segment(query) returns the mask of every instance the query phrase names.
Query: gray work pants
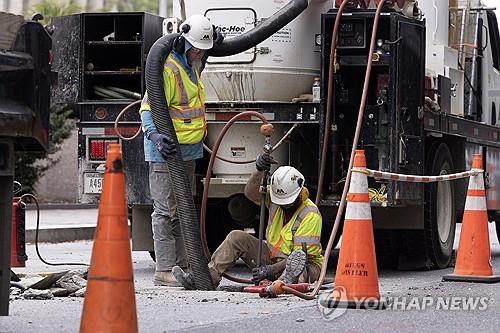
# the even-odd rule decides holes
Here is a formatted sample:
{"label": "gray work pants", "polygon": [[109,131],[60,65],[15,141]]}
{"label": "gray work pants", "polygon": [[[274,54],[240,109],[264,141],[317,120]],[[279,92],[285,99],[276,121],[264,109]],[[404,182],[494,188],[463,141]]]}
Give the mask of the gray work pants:
{"label": "gray work pants", "polygon": [[[172,267],[177,265],[184,269],[188,267],[185,248],[179,221],[177,214],[177,206],[171,182],[168,168],[166,163],[149,162],[149,180],[151,197],[153,201],[152,228],[156,261],[156,271],[171,271]],[[192,193],[194,186],[195,159],[191,161],[185,161],[186,169],[191,185]]]}

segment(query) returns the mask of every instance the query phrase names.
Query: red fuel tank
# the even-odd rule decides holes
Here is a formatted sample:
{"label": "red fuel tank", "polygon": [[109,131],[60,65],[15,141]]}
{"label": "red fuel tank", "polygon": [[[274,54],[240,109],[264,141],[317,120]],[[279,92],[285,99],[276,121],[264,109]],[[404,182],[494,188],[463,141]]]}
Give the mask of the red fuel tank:
{"label": "red fuel tank", "polygon": [[25,267],[25,262],[28,258],[26,254],[25,237],[25,204],[21,201],[19,197],[14,197],[12,204],[11,246],[11,267]]}

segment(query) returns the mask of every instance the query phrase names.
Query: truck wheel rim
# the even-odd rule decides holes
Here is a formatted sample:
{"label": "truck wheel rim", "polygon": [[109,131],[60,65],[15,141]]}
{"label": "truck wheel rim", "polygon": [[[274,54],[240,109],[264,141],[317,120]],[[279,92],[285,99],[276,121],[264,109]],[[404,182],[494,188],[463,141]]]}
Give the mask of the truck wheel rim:
{"label": "truck wheel rim", "polygon": [[[436,201],[437,217],[436,215],[437,222],[437,226],[439,238],[442,243],[446,243],[450,235],[450,231],[452,215],[452,192],[451,188],[452,184],[448,181],[447,181],[437,183],[437,196]],[[442,170],[440,174],[447,174],[446,170]]]}

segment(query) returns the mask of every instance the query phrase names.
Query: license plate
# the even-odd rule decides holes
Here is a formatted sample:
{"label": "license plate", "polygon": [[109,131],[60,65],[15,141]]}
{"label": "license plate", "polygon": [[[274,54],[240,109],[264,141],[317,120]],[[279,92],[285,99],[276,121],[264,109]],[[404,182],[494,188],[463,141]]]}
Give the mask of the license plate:
{"label": "license plate", "polygon": [[99,173],[85,173],[84,176],[84,193],[87,194],[97,194],[101,193],[102,189],[103,178],[103,174]]}

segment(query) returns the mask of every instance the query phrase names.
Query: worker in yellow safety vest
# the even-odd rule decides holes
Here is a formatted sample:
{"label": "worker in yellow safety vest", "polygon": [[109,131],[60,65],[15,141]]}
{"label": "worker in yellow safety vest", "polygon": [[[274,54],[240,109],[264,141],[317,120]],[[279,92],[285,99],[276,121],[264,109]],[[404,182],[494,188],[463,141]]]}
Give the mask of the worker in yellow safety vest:
{"label": "worker in yellow safety vest", "polygon": [[[208,268],[215,286],[219,285],[223,273],[234,265],[236,261],[240,258],[252,269],[253,281],[257,283],[265,279],[273,281],[278,278],[285,283],[307,282],[311,283],[318,280],[323,262],[322,249],[320,241],[322,224],[322,217],[316,205],[310,200],[308,191],[304,184],[305,178],[298,170],[290,166],[282,166],[275,171],[270,180],[270,191],[267,196],[266,203],[269,210],[269,219],[266,234],[267,241],[262,246],[261,262],[263,265],[256,267],[258,251],[260,243],[257,238],[244,231],[236,230],[231,232],[213,254]],[[264,154],[258,157],[256,162],[257,170],[250,178],[245,187],[245,195],[251,200],[258,204],[260,200],[259,189],[265,169],[270,171],[272,159],[268,155]],[[187,289],[194,289],[194,279],[191,273],[186,273],[180,266],[175,266],[172,271],[177,280]]]}
{"label": "worker in yellow safety vest", "polygon": [[178,265],[183,268],[187,268],[188,264],[179,221],[177,214],[176,204],[166,160],[169,154],[180,153],[184,161],[193,192],[195,191],[194,184],[195,160],[203,156],[203,150],[202,141],[206,133],[205,106],[205,94],[204,87],[200,79],[200,75],[206,50],[212,48],[214,36],[213,26],[207,18],[201,15],[195,15],[188,18],[180,27],[182,32],[174,41],[172,51],[165,61],[163,73],[164,90],[169,114],[173,124],[179,144],[179,153],[173,139],[159,133],[153,121],[150,104],[146,93],[143,99],[140,110],[142,127],[144,134],[144,145],[145,159],[149,164],[149,183],[151,197],[153,201],[152,226],[156,264],[156,268],[153,280],[155,285],[174,286],[178,285],[171,271],[173,266]]}

